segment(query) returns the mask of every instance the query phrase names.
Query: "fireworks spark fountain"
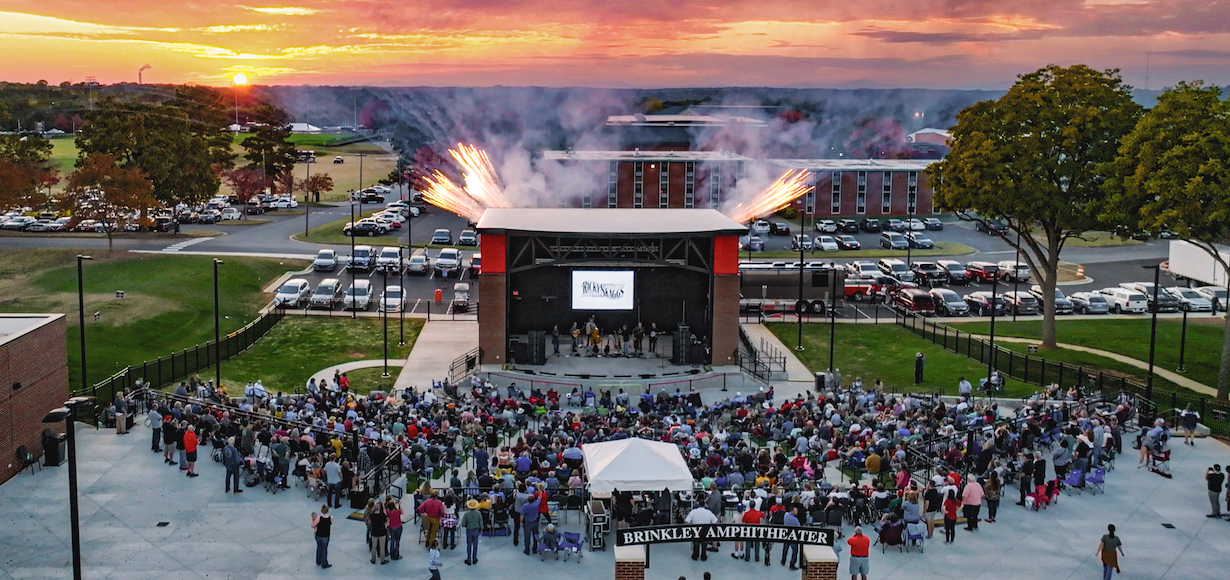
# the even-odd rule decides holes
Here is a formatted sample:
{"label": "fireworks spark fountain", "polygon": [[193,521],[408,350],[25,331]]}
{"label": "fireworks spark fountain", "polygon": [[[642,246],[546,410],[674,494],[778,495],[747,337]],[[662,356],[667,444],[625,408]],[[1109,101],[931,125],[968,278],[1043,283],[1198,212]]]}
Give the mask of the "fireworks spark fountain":
{"label": "fireworks spark fountain", "polygon": [[772,184],[746,204],[739,204],[729,210],[728,216],[735,221],[745,223],[770,215],[788,206],[791,202],[807,193],[813,187],[808,184],[808,172],[801,170],[788,170]]}
{"label": "fireworks spark fountain", "polygon": [[462,188],[441,172],[437,171],[425,179],[430,186],[423,192],[424,199],[429,203],[477,222],[487,208],[508,208],[513,206],[504,194],[504,190],[486,153],[475,147],[459,143],[457,149],[450,149],[449,153],[461,167],[465,184]]}

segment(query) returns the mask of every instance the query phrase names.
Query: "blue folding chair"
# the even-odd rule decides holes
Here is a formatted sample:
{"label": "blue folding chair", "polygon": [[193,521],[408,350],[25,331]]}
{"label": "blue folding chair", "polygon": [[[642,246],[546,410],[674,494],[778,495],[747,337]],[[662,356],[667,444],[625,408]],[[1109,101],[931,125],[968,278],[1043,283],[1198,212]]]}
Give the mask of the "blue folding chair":
{"label": "blue folding chair", "polygon": [[1099,468],[1091,475],[1087,477],[1085,481],[1089,486],[1091,493],[1095,491],[1105,493],[1104,489],[1106,470],[1105,468]]}
{"label": "blue folding chair", "polygon": [[1077,494],[1080,494],[1084,481],[1082,469],[1072,469],[1068,475],[1068,477],[1060,480],[1067,488],[1070,496],[1073,490],[1075,490]]}

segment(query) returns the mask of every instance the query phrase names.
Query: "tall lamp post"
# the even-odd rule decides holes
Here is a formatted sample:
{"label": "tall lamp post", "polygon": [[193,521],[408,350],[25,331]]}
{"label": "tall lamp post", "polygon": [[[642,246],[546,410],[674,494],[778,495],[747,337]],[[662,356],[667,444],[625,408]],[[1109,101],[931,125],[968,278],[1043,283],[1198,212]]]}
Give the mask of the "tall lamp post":
{"label": "tall lamp post", "polygon": [[1012,274],[1014,283],[1013,287],[1014,295],[1013,322],[1017,322],[1017,316],[1019,308],[1017,306],[1019,299],[1019,279],[1020,257],[1020,232],[1018,228],[1016,240],[1016,258],[1013,266],[1013,270]]}
{"label": "tall lamp post", "polygon": [[830,262],[830,269],[829,273],[830,283],[829,313],[830,317],[830,363],[828,368],[830,373],[834,372],[835,334],[835,307],[837,298],[836,287],[837,270],[835,264]]}
{"label": "tall lamp post", "polygon": [[988,370],[987,381],[989,386],[992,377],[996,355],[994,340],[995,336],[995,327],[997,304],[998,300],[997,295],[998,281],[998,274],[992,275],[992,291],[990,303],[991,316],[989,334],[989,340],[991,351],[988,361]]}
{"label": "tall lamp post", "polygon": [[798,292],[798,300],[796,304],[796,309],[798,328],[798,340],[795,351],[803,351],[804,349],[802,342],[803,334],[803,312],[806,306],[804,301],[803,290],[804,262],[804,250],[801,243],[799,245],[799,258],[798,267],[799,271]]}
{"label": "tall lamp post", "polygon": [[86,260],[92,260],[92,256],[77,255],[78,290],[79,306],[79,334],[80,356],[81,378],[81,388],[83,392],[88,387],[87,372],[86,349],[86,331],[84,315],[83,269],[82,263]]}
{"label": "tall lamp post", "polygon": [[[1146,389],[1146,399],[1151,402],[1153,397],[1155,348],[1156,338],[1158,306],[1158,288],[1160,281],[1160,264],[1156,265],[1148,265],[1142,266],[1143,269],[1154,269],[1154,280],[1152,290],[1151,331],[1150,341],[1148,375]],[[1153,417],[1148,417],[1146,422],[1145,414],[1141,413],[1141,418],[1140,427],[1145,428],[1152,423]]]}
{"label": "tall lamp post", "polygon": [[[400,299],[399,310],[399,339],[398,346],[405,346],[404,335],[405,295],[404,278],[404,270],[405,268],[403,260],[406,256],[399,252],[399,262],[398,266],[399,276]],[[408,233],[407,238],[407,249],[405,255],[412,251],[409,232],[411,221],[410,211],[408,209],[406,221]]]}
{"label": "tall lamp post", "polygon": [[76,462],[75,432],[76,412],[77,407],[92,402],[95,397],[75,397],[65,402],[64,406],[53,410],[42,419],[43,424],[66,423],[66,434],[68,469],[70,526],[73,572],[73,580],[81,580],[83,576],[83,571],[79,522],[78,489]]}
{"label": "tall lamp post", "polygon": [[347,266],[351,273],[352,283],[349,292],[352,292],[352,319],[357,319],[357,309],[355,305],[354,289],[356,268],[354,263],[355,257],[355,244],[354,240],[356,224],[355,223],[355,204],[353,199],[350,204],[351,220],[350,224],[351,228],[350,233],[350,246],[351,244],[350,254]]}
{"label": "tall lamp post", "polygon": [[384,350],[383,359],[383,370],[382,377],[387,378],[390,376],[388,370],[388,319],[387,314],[388,306],[387,302],[388,298],[388,281],[390,274],[386,269],[384,272],[384,289],[381,304],[383,328],[383,346]]}
{"label": "tall lamp post", "polygon": [[309,229],[309,218],[310,208],[309,204],[310,200],[310,192],[307,188],[308,183],[310,180],[310,166],[312,162],[310,159],[305,163],[306,171],[305,180],[304,184],[305,188],[304,190],[305,198],[304,206],[305,210],[305,226],[304,237],[307,238]]}
{"label": "tall lamp post", "polygon": [[363,203],[362,191],[363,189],[363,159],[367,155],[363,153],[359,153],[355,155],[357,155],[359,159],[359,177],[358,188],[356,191],[359,197],[360,205]]}
{"label": "tall lamp post", "polygon": [[218,267],[225,262],[214,258],[213,262],[214,286],[214,308],[215,330],[215,388],[221,388],[221,378],[220,369],[221,365],[220,348],[220,311],[219,288],[219,272]]}

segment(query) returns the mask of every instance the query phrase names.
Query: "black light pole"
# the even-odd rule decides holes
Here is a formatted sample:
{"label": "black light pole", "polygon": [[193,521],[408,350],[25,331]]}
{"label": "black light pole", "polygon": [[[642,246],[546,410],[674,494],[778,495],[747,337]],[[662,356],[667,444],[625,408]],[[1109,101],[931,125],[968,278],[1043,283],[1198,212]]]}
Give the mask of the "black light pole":
{"label": "black light pole", "polygon": [[42,419],[43,423],[58,423],[62,421],[66,423],[66,435],[68,470],[70,521],[70,526],[73,572],[73,580],[82,580],[83,574],[79,520],[78,493],[75,436],[76,408],[80,405],[93,401],[95,397],[75,397],[64,403],[63,407],[53,410]]}
{"label": "black light pole", "polygon": [[803,312],[805,305],[803,294],[804,256],[804,251],[800,243],[799,252],[799,260],[798,267],[799,271],[798,294],[798,301],[796,304],[796,310],[798,326],[798,342],[796,346],[796,351],[803,351],[804,349],[802,342],[803,332]]}
{"label": "black light pole", "polygon": [[388,307],[387,303],[388,299],[388,284],[389,274],[386,269],[384,273],[384,290],[382,296],[383,339],[384,345],[383,370],[382,377],[387,378],[390,376],[388,370],[388,322],[387,311]]}
{"label": "black light pole", "polygon": [[87,372],[86,349],[86,331],[84,315],[83,269],[82,264],[84,260],[92,260],[92,256],[77,255],[77,262],[79,305],[79,337],[80,351],[81,383],[80,388],[84,391],[88,387]]}
{"label": "black light pole", "polygon": [[[398,346],[404,346],[404,316],[405,312],[404,308],[405,304],[404,275],[403,255],[399,252],[399,305],[399,339]],[[409,223],[408,218],[406,223]]]}
{"label": "black light pole", "polygon": [[351,248],[349,260],[347,266],[351,273],[352,283],[349,292],[352,292],[352,319],[357,319],[357,311],[354,294],[355,274],[356,269],[354,264],[355,256],[355,245],[354,241],[356,225],[355,220],[355,204],[353,198],[350,203],[351,219],[351,223],[350,238]]}
{"label": "black light pole", "polygon": [[906,229],[910,238],[907,238],[907,268],[909,268],[912,263],[912,248],[914,244],[913,239],[915,235],[912,226],[914,211],[912,204],[909,208],[908,217],[906,224]]}
{"label": "black light pole", "polygon": [[215,352],[215,388],[221,388],[221,379],[220,368],[221,364],[220,349],[220,313],[219,284],[218,267],[225,262],[214,258],[213,262],[214,284]]}
{"label": "black light pole", "polygon": [[990,383],[994,366],[994,361],[996,353],[994,344],[997,301],[998,273],[992,276],[992,292],[990,304],[991,315],[989,335],[989,339],[991,351],[988,361],[988,369],[987,382]]}
{"label": "black light pole", "polygon": [[1155,347],[1157,323],[1157,315],[1159,310],[1158,303],[1158,286],[1160,282],[1160,265],[1152,265],[1150,266],[1142,266],[1142,268],[1153,269],[1155,273],[1152,291],[1153,295],[1153,303],[1151,321],[1151,329],[1148,376],[1146,390],[1146,398],[1151,402],[1153,395]]}
{"label": "black light pole", "polygon": [[1013,274],[1014,284],[1013,288],[1014,294],[1013,320],[1014,324],[1017,320],[1018,309],[1015,301],[1019,300],[1019,279],[1020,257],[1020,232],[1018,228],[1016,242],[1016,258],[1013,267],[1012,276]]}
{"label": "black light pole", "polygon": [[311,162],[309,159],[306,163],[306,176],[304,184],[305,186],[305,200],[304,204],[305,212],[305,229],[304,234],[305,238],[308,237],[309,225],[309,215],[310,209],[309,205],[310,199],[310,193],[307,188],[308,183],[310,180],[310,168]]}
{"label": "black light pole", "polygon": [[829,304],[830,326],[830,363],[828,368],[830,373],[834,371],[835,323],[836,287],[837,270],[834,264],[830,261],[830,270],[829,274],[830,280],[830,293]]}
{"label": "black light pole", "polygon": [[1184,360],[1185,356],[1186,331],[1188,310],[1185,307],[1182,312],[1182,326],[1179,359],[1178,365],[1176,371],[1179,372],[1185,372]]}

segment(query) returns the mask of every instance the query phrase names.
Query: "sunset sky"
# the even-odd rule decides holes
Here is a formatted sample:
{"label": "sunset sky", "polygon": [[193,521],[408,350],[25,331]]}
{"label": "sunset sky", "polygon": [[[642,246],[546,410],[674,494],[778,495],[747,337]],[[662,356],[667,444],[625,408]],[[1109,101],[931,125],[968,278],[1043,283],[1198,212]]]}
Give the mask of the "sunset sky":
{"label": "sunset sky", "polygon": [[548,0],[293,0],[289,3],[153,0],[0,0],[0,81],[79,81],[91,75],[103,83],[136,82],[138,69],[148,63],[145,82],[226,85],[238,71],[261,84],[661,87],[666,86],[739,86],[1004,88],[1019,74],[1047,64],[1085,63],[1098,68],[1121,68],[1128,84],[1145,87],[1146,53],[1151,53],[1150,89],[1190,78],[1230,85],[1230,0],[595,0],[587,2]]}

